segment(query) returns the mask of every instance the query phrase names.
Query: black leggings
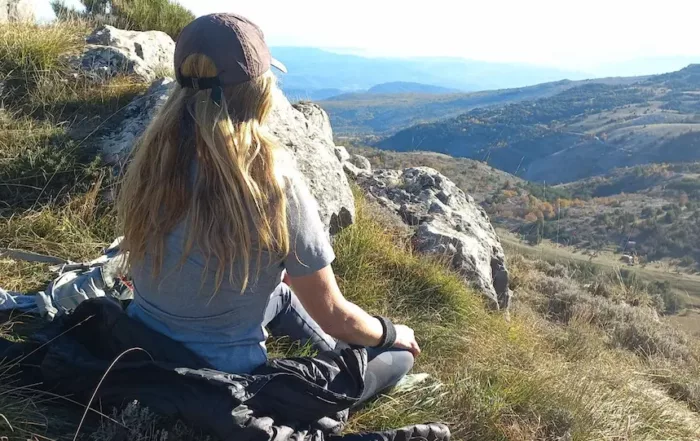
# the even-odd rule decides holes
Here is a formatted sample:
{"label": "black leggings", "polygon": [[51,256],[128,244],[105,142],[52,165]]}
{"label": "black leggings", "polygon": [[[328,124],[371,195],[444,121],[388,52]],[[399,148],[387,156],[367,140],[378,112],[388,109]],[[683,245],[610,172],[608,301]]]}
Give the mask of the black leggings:
{"label": "black leggings", "polygon": [[[293,341],[297,341],[304,345],[309,344],[319,352],[336,350],[340,345],[334,339],[324,332],[305,310],[298,299],[286,284],[281,283],[272,295],[266,311],[264,324],[273,336],[280,337],[288,337]],[[365,377],[365,387],[362,395],[356,406],[360,405],[380,393],[396,385],[412,368],[414,361],[413,355],[408,350],[393,349],[385,350],[368,348],[368,365]]]}

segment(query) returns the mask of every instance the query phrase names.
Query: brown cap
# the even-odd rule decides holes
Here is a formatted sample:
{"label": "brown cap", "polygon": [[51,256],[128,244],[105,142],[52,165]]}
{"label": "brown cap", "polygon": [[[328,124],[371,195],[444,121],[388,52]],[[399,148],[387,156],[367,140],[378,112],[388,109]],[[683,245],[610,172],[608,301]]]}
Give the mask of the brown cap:
{"label": "brown cap", "polygon": [[259,27],[242,16],[226,13],[218,13],[198,17],[186,26],[179,35],[177,40],[174,57],[175,73],[179,83],[183,84],[183,76],[180,71],[181,65],[188,56],[196,53],[205,55],[212,59],[218,70],[218,79],[222,87],[242,83],[261,76],[273,66],[286,73],[286,69],[283,64],[272,58],[268,47],[265,42],[263,33]]}

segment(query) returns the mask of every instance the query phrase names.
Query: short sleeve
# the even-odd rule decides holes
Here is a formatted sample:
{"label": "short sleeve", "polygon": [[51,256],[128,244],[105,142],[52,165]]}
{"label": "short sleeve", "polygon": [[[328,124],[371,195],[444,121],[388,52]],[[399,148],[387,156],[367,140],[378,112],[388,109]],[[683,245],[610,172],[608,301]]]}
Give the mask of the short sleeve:
{"label": "short sleeve", "polygon": [[288,180],[287,191],[287,200],[288,226],[290,238],[290,251],[283,263],[289,275],[295,277],[309,275],[331,264],[335,258],[329,239],[319,215],[317,202],[300,177]]}

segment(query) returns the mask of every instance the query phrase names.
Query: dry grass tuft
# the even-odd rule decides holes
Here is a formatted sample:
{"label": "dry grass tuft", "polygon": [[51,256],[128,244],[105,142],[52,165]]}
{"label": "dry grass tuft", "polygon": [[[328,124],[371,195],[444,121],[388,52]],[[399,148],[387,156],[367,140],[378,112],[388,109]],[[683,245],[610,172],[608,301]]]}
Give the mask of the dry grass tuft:
{"label": "dry grass tuft", "polygon": [[84,44],[84,37],[88,34],[89,30],[85,23],[78,21],[66,21],[59,24],[39,25],[27,23],[20,23],[0,24],[0,73],[12,78],[25,79],[20,75],[30,72],[44,72],[62,68],[66,56],[77,54]]}

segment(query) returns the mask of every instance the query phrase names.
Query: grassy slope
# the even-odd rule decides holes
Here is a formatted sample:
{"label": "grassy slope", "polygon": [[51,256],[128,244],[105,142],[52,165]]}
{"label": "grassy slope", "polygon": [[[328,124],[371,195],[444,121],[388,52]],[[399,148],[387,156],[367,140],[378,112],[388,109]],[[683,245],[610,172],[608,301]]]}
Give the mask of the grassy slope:
{"label": "grassy slope", "polygon": [[[694,341],[654,320],[648,309],[628,307],[624,302],[591,294],[568,276],[566,269],[511,256],[512,285],[518,299],[510,323],[500,315],[487,312],[478,294],[469,290],[460,278],[439,262],[414,254],[390,227],[383,214],[358,196],[358,222],[337,236],[335,269],[345,295],[373,312],[384,313],[415,328],[424,351],[415,369],[431,373],[433,379],[416,391],[384,397],[352,417],[349,429],[380,428],[430,420],[449,422],[458,440],[504,440],[693,439],[700,431],[698,379],[698,351]],[[4,207],[0,212],[0,244],[75,258],[90,258],[116,234],[109,204],[101,199],[99,189],[108,184],[106,171],[95,157],[79,158],[68,165],[56,161],[43,164],[38,173],[32,162],[0,161],[0,172],[29,170],[40,191],[30,199],[11,192],[1,196]],[[0,380],[0,435],[26,440],[34,435],[72,439],[78,414],[64,411],[65,398],[50,397],[30,389],[18,390],[7,377]],[[102,427],[88,437],[99,441],[111,439],[118,427],[124,426],[129,439],[163,440],[163,430],[169,431],[169,440],[201,439],[179,424],[160,429],[161,421],[144,410],[130,408],[116,415],[117,423],[104,418]],[[38,114],[21,99],[11,110],[12,119],[1,129],[0,139],[15,139],[0,148],[1,152],[17,152],[35,145],[24,136],[8,138],[8,132],[26,130],[25,121],[39,122],[56,131],[70,124]],[[5,288],[29,290],[41,285],[49,274],[44,266],[0,259],[0,278]],[[26,331],[20,325],[28,319],[15,317],[0,326],[0,332],[20,338]],[[71,179],[56,185],[53,177],[61,170],[72,170]],[[62,144],[40,141],[37,146],[60,149]],[[127,87],[122,98],[127,99],[134,91]],[[35,159],[44,157],[43,150],[36,150]],[[66,131],[67,138],[75,141],[72,130]],[[0,365],[0,377],[8,372]]]}

